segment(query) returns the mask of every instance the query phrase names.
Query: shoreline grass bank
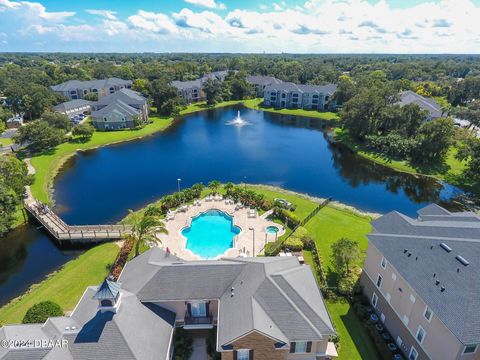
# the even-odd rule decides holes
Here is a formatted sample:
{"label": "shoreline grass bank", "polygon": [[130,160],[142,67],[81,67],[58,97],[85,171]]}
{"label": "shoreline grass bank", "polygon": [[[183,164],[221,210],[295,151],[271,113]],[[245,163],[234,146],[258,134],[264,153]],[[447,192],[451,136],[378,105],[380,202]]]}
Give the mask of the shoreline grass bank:
{"label": "shoreline grass bank", "polygon": [[334,139],[351,150],[353,152],[366,159],[374,162],[378,164],[400,172],[411,174],[417,176],[423,176],[432,177],[438,180],[443,181],[477,195],[480,194],[480,184],[471,182],[467,177],[463,176],[463,172],[466,168],[468,162],[458,160],[455,156],[458,150],[455,146],[451,146],[447,153],[444,164],[436,164],[416,165],[407,160],[397,159],[374,150],[369,149],[351,138],[347,132],[339,128],[334,128]]}

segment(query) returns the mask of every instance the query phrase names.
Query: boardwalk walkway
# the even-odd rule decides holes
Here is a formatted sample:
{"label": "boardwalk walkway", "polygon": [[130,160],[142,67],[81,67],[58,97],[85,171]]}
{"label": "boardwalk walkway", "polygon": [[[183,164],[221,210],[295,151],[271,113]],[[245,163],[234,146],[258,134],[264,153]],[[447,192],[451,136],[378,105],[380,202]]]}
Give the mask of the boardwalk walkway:
{"label": "boardwalk walkway", "polygon": [[[94,243],[121,239],[131,231],[131,227],[127,225],[90,225],[72,226],[67,224],[46,205],[35,199],[28,185],[26,188],[26,197],[24,200],[24,207],[37,221],[41,223],[46,230],[61,243],[67,242],[72,243]],[[32,165],[29,159],[25,159],[28,169],[29,174],[35,174],[35,169]]]}
{"label": "boardwalk walkway", "polygon": [[67,224],[47,206],[29,196],[25,201],[25,209],[43,225],[46,230],[60,242],[72,242],[92,243],[119,239],[130,233],[130,227],[126,225],[90,225],[72,226]]}

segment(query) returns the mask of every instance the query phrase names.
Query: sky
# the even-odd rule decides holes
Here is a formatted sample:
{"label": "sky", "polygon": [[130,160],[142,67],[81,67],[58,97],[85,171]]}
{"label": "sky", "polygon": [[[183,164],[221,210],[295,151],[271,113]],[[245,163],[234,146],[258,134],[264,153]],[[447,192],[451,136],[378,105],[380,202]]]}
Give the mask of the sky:
{"label": "sky", "polygon": [[480,53],[480,0],[288,0],[269,1],[263,0],[95,0],[42,0],[34,1],[0,0],[0,51],[53,52],[166,52],[303,53]]}

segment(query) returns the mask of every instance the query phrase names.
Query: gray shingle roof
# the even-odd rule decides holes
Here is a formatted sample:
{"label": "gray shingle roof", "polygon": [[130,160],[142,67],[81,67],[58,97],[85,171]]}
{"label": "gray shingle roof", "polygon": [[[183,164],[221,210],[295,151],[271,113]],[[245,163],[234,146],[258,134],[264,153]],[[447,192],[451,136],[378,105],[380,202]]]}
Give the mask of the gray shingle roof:
{"label": "gray shingle roof", "polygon": [[92,111],[92,116],[94,119],[102,117],[111,113],[116,112],[122,115],[128,115],[132,116],[139,115],[140,111],[124,102],[118,99],[117,99],[111,103],[97,111]]}
{"label": "gray shingle roof", "polygon": [[199,79],[187,81],[180,81],[176,80],[171,82],[171,85],[176,88],[180,90],[183,90],[192,88],[196,88],[201,89],[203,85],[204,82],[208,79],[217,79],[221,81],[223,81],[228,74],[229,71],[225,70],[226,71],[218,71],[206,74],[199,78]]}
{"label": "gray shingle roof", "polygon": [[98,107],[99,106],[103,106],[111,104],[120,101],[130,105],[136,104],[138,105],[142,105],[146,103],[146,99],[139,93],[130,89],[124,88],[112,94],[103,97],[93,104]]}
{"label": "gray shingle roof", "polygon": [[282,81],[274,77],[269,76],[249,75],[246,80],[250,83],[250,84],[266,86],[266,85],[277,84],[282,83]]}
{"label": "gray shingle roof", "polygon": [[400,100],[398,104],[402,106],[409,104],[417,104],[420,108],[429,112],[431,118],[438,118],[442,116],[442,109],[440,105],[434,100],[430,98],[426,98],[412,91],[408,90],[400,93]]}
{"label": "gray shingle roof", "polygon": [[[44,337],[48,339],[62,337],[68,339],[68,349],[54,348],[47,355],[49,360],[90,359],[106,360],[141,359],[164,359],[168,358],[171,335],[175,324],[175,314],[157,305],[157,301],[178,300],[182,301],[215,299],[219,300],[218,333],[218,347],[228,346],[235,340],[253,331],[269,336],[281,344],[297,340],[321,340],[335,332],[310,267],[300,265],[296,257],[231,258],[214,261],[183,261],[155,247],[129,262],[120,276],[121,284],[105,281],[99,288],[91,287],[87,289],[70,317],[50,318],[45,324],[9,326],[0,329],[0,338],[35,338]],[[98,299],[109,298],[118,294],[116,313],[110,311],[100,312]],[[5,352],[0,354],[0,359],[11,354]]]}
{"label": "gray shingle roof", "polygon": [[[309,266],[300,266],[297,259],[276,257],[223,259],[216,261],[193,261],[185,262],[169,257],[158,248],[154,248],[127,264],[120,278],[123,288],[136,294],[141,301],[185,300],[206,299],[220,299],[218,332],[220,347],[253,330],[259,331],[280,341],[321,339],[335,332],[332,324]],[[144,275],[139,280],[139,273]]]}
{"label": "gray shingle roof", "polygon": [[70,90],[83,89],[88,89],[97,88],[95,89],[106,88],[112,86],[121,86],[132,85],[132,80],[126,80],[118,78],[106,78],[108,79],[92,80],[86,81],[74,80],[70,80],[60,84],[52,86],[50,88],[54,91],[65,92]]}
{"label": "gray shingle roof", "polygon": [[[480,276],[480,217],[472,213],[451,213],[445,210],[430,206],[419,211],[420,217],[417,221],[394,211],[372,222],[372,225],[376,231],[368,236],[370,241],[396,269],[434,313],[463,344],[480,343]],[[465,266],[457,258],[458,254],[468,260],[470,265]],[[450,253],[441,247],[442,242],[451,248]],[[468,221],[459,221],[463,216]],[[430,218],[440,216],[441,220]],[[436,285],[436,279],[441,282]]]}
{"label": "gray shingle roof", "polygon": [[93,102],[81,99],[76,99],[74,100],[68,101],[54,106],[54,110],[59,111],[68,111],[77,108],[85,106],[90,106]]}

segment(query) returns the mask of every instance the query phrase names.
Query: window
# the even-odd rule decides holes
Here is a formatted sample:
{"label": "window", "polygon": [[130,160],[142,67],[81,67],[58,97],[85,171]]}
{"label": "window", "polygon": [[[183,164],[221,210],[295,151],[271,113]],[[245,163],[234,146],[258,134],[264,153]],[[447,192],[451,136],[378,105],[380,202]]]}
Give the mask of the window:
{"label": "window", "polygon": [[385,323],[385,318],[386,318],[384,313],[381,313],[380,319],[382,323]]}
{"label": "window", "polygon": [[307,353],[311,352],[311,348],[312,342],[310,341],[299,341],[297,342],[292,342],[290,345],[290,353]]}
{"label": "window", "polygon": [[250,350],[248,349],[240,349],[239,351],[238,349],[236,353],[237,355],[236,359],[239,360],[249,360],[250,358]]}
{"label": "window", "polygon": [[400,336],[397,336],[396,342],[398,347],[400,348],[402,346],[403,342]]}
{"label": "window", "polygon": [[405,315],[404,315],[402,320],[405,325],[408,325],[409,321],[409,318]]}
{"label": "window", "polygon": [[372,297],[372,301],[371,301],[373,306],[376,307],[378,301],[378,297],[376,293],[373,293]]}
{"label": "window", "polygon": [[424,329],[420,326],[419,327],[417,331],[416,337],[417,341],[421,344],[422,343],[424,339],[426,334]]}
{"label": "window", "polygon": [[477,345],[475,344],[471,344],[473,345],[466,345],[464,349],[463,354],[468,354],[475,353],[477,349]]}
{"label": "window", "polygon": [[381,287],[382,279],[383,278],[379,275],[378,275],[376,283],[376,285],[379,289]]}
{"label": "window", "polygon": [[395,282],[396,278],[396,274],[394,273],[392,273],[392,278]]}
{"label": "window", "polygon": [[194,303],[190,303],[190,308],[191,316],[194,317],[205,317],[206,315],[206,304],[203,302],[196,302]]}
{"label": "window", "polygon": [[414,347],[412,346],[411,350],[410,351],[408,359],[411,360],[416,360],[418,356],[418,353]]}
{"label": "window", "polygon": [[391,296],[389,292],[388,294],[387,292],[386,297],[387,302],[389,302],[389,304],[391,300]]}
{"label": "window", "polygon": [[412,293],[410,296],[410,301],[413,303],[415,303],[416,299],[414,295]]}
{"label": "window", "polygon": [[383,256],[381,262],[381,266],[384,270],[386,268],[387,264],[387,262],[385,258]]}
{"label": "window", "polygon": [[424,317],[430,322],[431,318],[432,318],[432,313],[431,309],[427,308],[429,307],[427,306],[424,313]]}

